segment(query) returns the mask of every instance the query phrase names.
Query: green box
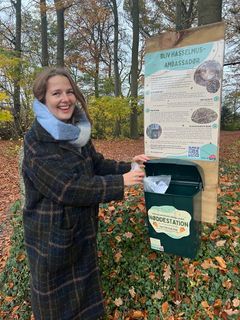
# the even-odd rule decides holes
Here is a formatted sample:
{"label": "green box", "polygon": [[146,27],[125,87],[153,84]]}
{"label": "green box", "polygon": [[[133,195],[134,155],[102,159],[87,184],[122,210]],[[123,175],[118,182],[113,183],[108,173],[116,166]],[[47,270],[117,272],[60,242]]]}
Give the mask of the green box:
{"label": "green box", "polygon": [[189,161],[174,159],[156,159],[145,162],[145,166],[146,176],[171,175],[171,181],[169,186],[165,193],[161,194],[150,192],[144,192],[146,205],[148,216],[148,225],[151,247],[153,249],[173,254],[184,257],[193,258],[196,256],[200,243],[201,206],[201,201],[203,185],[203,181],[201,169],[197,164]]}

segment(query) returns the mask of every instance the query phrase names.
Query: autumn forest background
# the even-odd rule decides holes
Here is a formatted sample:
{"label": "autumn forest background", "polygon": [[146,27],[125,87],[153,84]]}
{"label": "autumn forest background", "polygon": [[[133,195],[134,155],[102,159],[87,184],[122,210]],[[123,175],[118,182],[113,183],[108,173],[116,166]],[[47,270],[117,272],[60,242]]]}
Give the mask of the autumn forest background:
{"label": "autumn forest background", "polygon": [[93,140],[98,150],[107,157],[119,160],[130,160],[132,156],[144,152],[143,133],[143,99],[145,39],[166,31],[185,29],[222,21],[226,24],[221,121],[219,183],[217,224],[202,224],[201,245],[197,257],[193,260],[181,258],[151,250],[146,225],[146,216],[143,191],[141,187],[128,189],[125,194],[125,200],[102,205],[99,214],[100,223],[99,234],[99,259],[106,303],[107,319],[118,320],[122,319],[171,320],[239,319],[240,313],[239,253],[240,171],[240,5],[238,0],[26,0],[1,0],[0,5],[0,319],[13,319],[28,320],[33,319],[29,299],[29,271],[23,242],[21,181],[19,175],[19,155],[24,134],[33,122],[32,103],[32,82],[37,72],[45,66],[66,66],[86,97],[93,124]]}
{"label": "autumn forest background", "polygon": [[68,67],[72,75],[82,90],[88,102],[90,114],[94,123],[93,136],[97,138],[104,138],[112,136],[136,138],[143,133],[143,93],[144,71],[144,48],[146,38],[171,30],[179,30],[194,27],[224,20],[226,24],[226,44],[224,64],[223,89],[222,129],[240,129],[239,118],[239,101],[240,35],[239,2],[235,0],[211,0],[207,1],[193,0],[150,0],[146,1],[140,0],[48,0],[2,0],[0,4],[0,132],[1,138],[21,137],[30,125],[32,121],[32,82],[35,75],[43,66],[59,65]]}

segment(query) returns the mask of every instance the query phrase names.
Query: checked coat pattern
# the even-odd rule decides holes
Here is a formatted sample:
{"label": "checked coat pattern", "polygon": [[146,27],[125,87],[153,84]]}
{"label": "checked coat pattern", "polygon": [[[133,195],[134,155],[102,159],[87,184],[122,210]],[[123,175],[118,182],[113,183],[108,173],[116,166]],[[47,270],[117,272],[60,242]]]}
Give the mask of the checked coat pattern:
{"label": "checked coat pattern", "polygon": [[96,238],[98,219],[98,207],[99,203],[122,199],[124,194],[124,187],[122,174],[130,170],[130,164],[111,160],[106,160],[101,154],[96,152],[91,141],[79,150],[68,142],[56,141],[41,127],[36,119],[34,124],[25,137],[24,144],[23,176],[26,190],[26,197],[23,215],[25,242],[31,273],[31,299],[32,309],[36,320],[92,320],[97,319],[104,314],[104,307],[97,258],[97,251]]}

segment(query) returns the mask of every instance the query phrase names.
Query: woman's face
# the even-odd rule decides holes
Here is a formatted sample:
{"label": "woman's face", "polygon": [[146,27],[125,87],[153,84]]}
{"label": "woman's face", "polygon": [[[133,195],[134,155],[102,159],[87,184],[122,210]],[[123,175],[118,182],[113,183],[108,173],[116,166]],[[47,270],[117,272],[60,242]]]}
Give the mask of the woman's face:
{"label": "woman's face", "polygon": [[73,89],[67,77],[59,75],[57,75],[50,78],[47,83],[47,88],[45,98],[45,103],[50,112],[58,119],[62,121],[68,121],[72,116],[75,106],[77,100],[74,93]]}

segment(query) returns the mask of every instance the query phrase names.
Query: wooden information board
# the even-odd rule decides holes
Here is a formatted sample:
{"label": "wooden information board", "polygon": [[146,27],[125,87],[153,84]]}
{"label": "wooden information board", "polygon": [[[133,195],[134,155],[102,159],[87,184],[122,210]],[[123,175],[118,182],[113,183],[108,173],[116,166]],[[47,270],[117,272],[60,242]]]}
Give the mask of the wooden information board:
{"label": "wooden information board", "polygon": [[195,162],[199,165],[203,174],[204,188],[202,199],[202,212],[201,221],[212,223],[216,222],[218,182],[219,155],[220,114],[224,47],[224,36],[225,28],[222,22],[175,32],[167,32],[146,40],[145,68],[144,93],[144,122],[145,132],[144,136],[145,154],[152,158],[168,158],[183,159]]}

